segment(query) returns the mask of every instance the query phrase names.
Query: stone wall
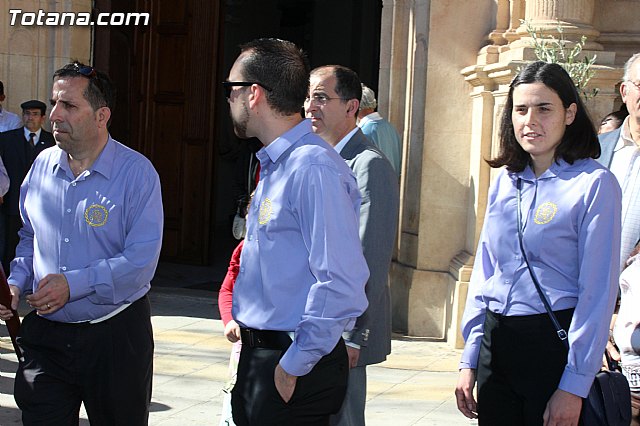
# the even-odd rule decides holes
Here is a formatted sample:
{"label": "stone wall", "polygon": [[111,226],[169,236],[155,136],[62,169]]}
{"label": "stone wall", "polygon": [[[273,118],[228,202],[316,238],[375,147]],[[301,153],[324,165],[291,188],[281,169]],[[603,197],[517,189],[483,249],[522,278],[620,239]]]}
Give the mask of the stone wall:
{"label": "stone wall", "polygon": [[25,12],[36,13],[40,10],[47,12],[91,12],[91,0],[64,0],[58,1],[18,0],[0,0],[0,73],[0,80],[4,82],[6,99],[2,107],[21,115],[20,104],[26,100],[38,99],[48,104],[51,96],[51,79],[56,69],[73,59],[77,59],[86,63],[90,63],[92,38],[90,26],[70,26],[20,25],[22,16],[16,13],[16,25],[10,25],[11,19],[10,9],[20,9]]}
{"label": "stone wall", "polygon": [[[558,35],[559,24],[566,39],[575,41],[587,35],[587,54],[597,54],[596,73],[590,85],[600,90],[598,96],[586,103],[595,122],[619,106],[617,87],[622,74],[621,66],[631,54],[640,50],[640,26],[636,18],[640,13],[640,1],[592,0],[492,0],[471,2],[451,0],[435,2],[397,0],[384,2],[382,42],[392,47],[389,57],[382,56],[380,90],[380,108],[404,134],[404,158],[402,182],[402,208],[397,257],[392,265],[391,280],[395,330],[412,335],[448,341],[459,348],[463,343],[459,329],[476,247],[482,225],[488,188],[495,171],[490,170],[483,159],[491,157],[497,146],[497,123],[510,82],[520,65],[535,58],[527,32],[520,20],[524,19],[547,34]],[[401,55],[394,52],[399,38],[406,39]]]}

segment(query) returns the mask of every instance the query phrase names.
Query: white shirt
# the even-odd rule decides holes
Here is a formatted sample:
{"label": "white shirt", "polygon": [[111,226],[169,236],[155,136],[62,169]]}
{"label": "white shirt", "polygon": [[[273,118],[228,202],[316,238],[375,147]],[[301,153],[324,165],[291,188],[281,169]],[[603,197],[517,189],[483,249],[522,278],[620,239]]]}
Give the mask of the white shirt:
{"label": "white shirt", "polygon": [[25,138],[28,142],[30,138],[30,134],[33,133],[35,134],[34,139],[34,146],[38,144],[39,142],[40,137],[42,128],[39,129],[35,132],[30,131],[27,127],[23,127]]}
{"label": "white shirt", "polygon": [[[640,191],[640,150],[632,138],[629,129],[629,117],[627,117],[621,127],[620,136],[615,146],[610,168],[611,172],[615,175],[622,190],[622,219],[623,229],[640,229],[640,212],[634,211],[630,207],[637,191]],[[623,236],[621,243],[621,268],[623,267],[627,257],[637,242],[631,239],[630,235],[637,235],[637,232],[626,232]]]}
{"label": "white shirt", "polygon": [[334,148],[336,152],[341,153],[342,150],[346,144],[351,138],[359,129],[358,125],[355,128],[351,130],[348,134],[343,137],[338,144],[336,144]]}

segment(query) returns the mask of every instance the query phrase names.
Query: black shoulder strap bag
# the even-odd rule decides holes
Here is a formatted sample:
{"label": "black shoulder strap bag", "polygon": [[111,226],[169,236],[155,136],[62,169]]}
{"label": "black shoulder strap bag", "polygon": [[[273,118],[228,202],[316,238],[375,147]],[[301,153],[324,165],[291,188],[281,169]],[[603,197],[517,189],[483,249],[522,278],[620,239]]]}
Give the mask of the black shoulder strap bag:
{"label": "black shoulder strap bag", "polygon": [[[605,351],[609,370],[603,370],[597,373],[588,396],[584,399],[580,419],[580,426],[629,426],[631,419],[631,404],[630,389],[627,381],[623,374],[616,370],[616,364]],[[522,179],[518,177],[517,186],[517,213],[519,246],[533,282],[560,339],[568,350],[569,346],[567,333],[560,325],[547,299],[527,258],[523,243],[523,226],[521,208],[521,195]]]}

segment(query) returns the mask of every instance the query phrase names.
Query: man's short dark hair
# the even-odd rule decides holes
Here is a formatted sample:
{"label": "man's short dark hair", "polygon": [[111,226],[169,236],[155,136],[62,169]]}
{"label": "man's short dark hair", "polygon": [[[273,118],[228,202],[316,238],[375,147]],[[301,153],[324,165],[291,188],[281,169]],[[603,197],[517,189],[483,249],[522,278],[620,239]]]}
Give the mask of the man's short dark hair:
{"label": "man's short dark hair", "polygon": [[326,68],[332,68],[334,76],[336,77],[336,84],[335,91],[345,101],[356,99],[360,102],[362,95],[362,83],[357,73],[349,68],[341,65],[331,65]]}
{"label": "man's short dark hair", "polygon": [[241,52],[249,54],[242,60],[243,69],[242,70],[243,78],[247,81],[259,82],[265,88],[267,104],[276,111],[284,115],[290,115],[300,113],[308,92],[309,80],[309,65],[305,53],[291,42],[272,38],[260,38],[240,46]]}
{"label": "man's short dark hair", "polygon": [[355,99],[360,102],[362,95],[362,83],[357,73],[349,68],[341,65],[327,65],[325,66],[317,67],[311,71],[311,75],[327,72],[332,74],[336,77],[335,93],[341,98],[343,102]]}
{"label": "man's short dark hair", "polygon": [[74,61],[55,71],[53,78],[55,80],[62,77],[79,77],[86,78],[89,83],[83,95],[95,111],[102,107],[108,107],[113,112],[115,107],[116,91],[114,86],[108,75],[78,61]]}
{"label": "man's short dark hair", "polygon": [[512,121],[513,95],[515,87],[524,84],[541,83],[558,94],[565,109],[575,102],[577,108],[575,117],[572,123],[566,127],[561,143],[556,147],[554,160],[562,159],[571,165],[576,159],[593,158],[598,158],[601,152],[596,131],[593,123],[570,76],[560,65],[538,61],[529,64],[523,68],[511,83],[501,119],[499,152],[497,158],[487,161],[490,166],[495,168],[505,166],[512,172],[519,172],[525,169],[532,157],[521,147],[516,138]]}
{"label": "man's short dark hair", "polygon": [[2,81],[0,81],[0,96],[4,95],[4,86]]}

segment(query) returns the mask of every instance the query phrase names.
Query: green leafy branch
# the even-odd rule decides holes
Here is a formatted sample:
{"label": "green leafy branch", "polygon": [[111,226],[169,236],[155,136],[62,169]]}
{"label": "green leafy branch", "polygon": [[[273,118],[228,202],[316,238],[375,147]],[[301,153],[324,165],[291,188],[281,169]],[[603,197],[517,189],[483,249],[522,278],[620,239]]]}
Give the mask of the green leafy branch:
{"label": "green leafy branch", "polygon": [[540,30],[532,27],[530,22],[521,20],[525,27],[531,38],[535,54],[539,60],[550,63],[556,63],[560,65],[565,69],[572,79],[579,93],[581,93],[586,100],[595,97],[598,93],[600,89],[595,88],[590,91],[587,90],[587,85],[591,78],[595,75],[595,71],[591,68],[594,64],[597,57],[595,54],[592,56],[584,55],[580,57],[587,39],[583,34],[579,42],[573,42],[569,41],[564,38],[564,30],[558,21],[558,28],[559,38],[553,35],[543,36]]}

